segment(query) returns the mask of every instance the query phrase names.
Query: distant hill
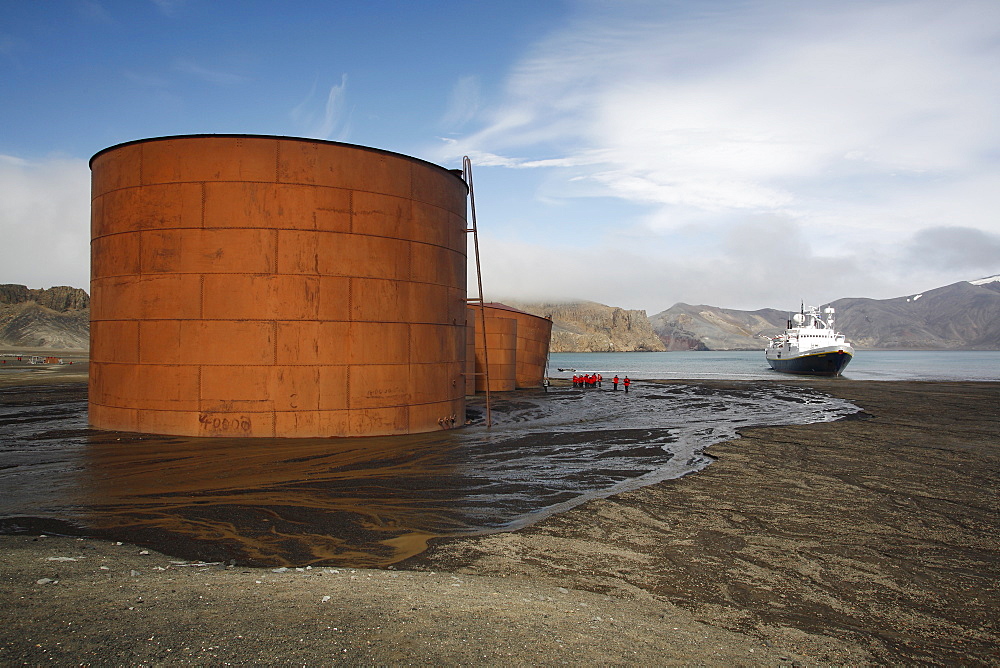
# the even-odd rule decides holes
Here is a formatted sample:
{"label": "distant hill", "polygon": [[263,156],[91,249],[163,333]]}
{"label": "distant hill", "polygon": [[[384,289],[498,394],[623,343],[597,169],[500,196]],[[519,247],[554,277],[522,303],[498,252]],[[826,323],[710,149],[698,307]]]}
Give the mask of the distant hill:
{"label": "distant hill", "polygon": [[[972,282],[961,282],[913,295],[883,300],[860,298],[843,298],[830,303],[836,310],[836,326],[856,347],[871,349],[965,349],[1000,350],[1000,275]],[[744,350],[762,348],[761,335],[773,335],[785,328],[788,312],[771,309],[743,311],[707,306],[676,305],[650,318],[654,331],[670,350]]]}
{"label": "distant hill", "polygon": [[904,349],[973,349],[1000,350],[1000,283],[977,285],[967,282],[960,282],[919,294],[885,300],[857,298],[840,299],[832,303],[838,314],[837,326],[856,345],[863,348]]}
{"label": "distant hill", "polygon": [[506,304],[527,312],[552,319],[553,325],[550,352],[639,352],[662,351],[667,349],[653,331],[645,310],[628,310],[587,301],[580,301],[565,303],[532,303],[504,300]]}
{"label": "distant hill", "polygon": [[762,348],[764,343],[759,335],[773,336],[785,328],[788,315],[785,311],[766,309],[751,312],[707,306],[696,306],[680,303],[650,318],[653,329],[668,350],[751,350]]}
{"label": "distant hill", "polygon": [[30,289],[23,285],[7,284],[0,286],[0,345],[58,349],[85,349],[89,347],[90,298],[84,290],[63,285],[46,289]]}
{"label": "distant hill", "polygon": [[[649,318],[643,310],[629,310],[588,301],[560,303],[533,303],[505,300],[510,306],[553,319],[551,352],[621,352],[679,350],[758,350],[764,345],[760,335],[773,335],[785,329],[789,311],[770,308],[752,311],[679,303]],[[961,282],[921,293],[892,299],[843,298],[831,303],[837,312],[836,326],[860,349],[935,349],[1000,350],[1000,275],[974,281]],[[0,285],[0,345],[60,349],[79,349],[89,347],[89,297],[83,289],[61,286],[45,289],[30,289],[23,285]]]}

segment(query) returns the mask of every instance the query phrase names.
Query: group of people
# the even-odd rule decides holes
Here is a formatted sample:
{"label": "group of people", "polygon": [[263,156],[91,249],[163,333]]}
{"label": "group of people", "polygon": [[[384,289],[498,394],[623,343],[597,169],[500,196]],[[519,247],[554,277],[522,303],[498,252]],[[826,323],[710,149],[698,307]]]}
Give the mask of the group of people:
{"label": "group of people", "polygon": [[[573,378],[573,387],[587,388],[602,387],[603,376],[597,372],[589,374],[585,373],[581,374],[574,373]],[[631,382],[628,376],[625,376],[621,383],[623,385],[625,393],[628,393]],[[616,374],[612,380],[613,390],[617,391],[620,380]]]}
{"label": "group of people", "polygon": [[598,373],[590,374],[578,374],[574,373],[573,378],[573,383],[574,387],[579,387],[583,388],[592,387],[601,387],[602,375]]}

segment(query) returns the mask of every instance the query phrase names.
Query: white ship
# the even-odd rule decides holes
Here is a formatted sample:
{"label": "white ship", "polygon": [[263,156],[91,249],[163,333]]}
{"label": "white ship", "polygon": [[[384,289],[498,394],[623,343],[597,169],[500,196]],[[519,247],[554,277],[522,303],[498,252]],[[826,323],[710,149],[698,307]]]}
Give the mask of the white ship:
{"label": "white ship", "polygon": [[767,361],[773,370],[788,373],[830,376],[839,376],[853,357],[855,351],[843,334],[836,332],[834,325],[834,309],[830,306],[821,310],[823,315],[817,307],[804,307],[787,322],[787,328],[783,334],[769,339],[769,343],[765,351]]}

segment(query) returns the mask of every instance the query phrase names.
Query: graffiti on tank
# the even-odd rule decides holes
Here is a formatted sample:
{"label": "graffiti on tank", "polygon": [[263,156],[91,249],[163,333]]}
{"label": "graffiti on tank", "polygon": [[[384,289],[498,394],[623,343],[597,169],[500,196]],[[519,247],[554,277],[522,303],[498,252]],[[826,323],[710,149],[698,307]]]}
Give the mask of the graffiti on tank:
{"label": "graffiti on tank", "polygon": [[218,435],[251,435],[253,430],[252,422],[249,416],[245,415],[217,414],[209,413],[200,413],[199,420],[203,426],[203,430]]}

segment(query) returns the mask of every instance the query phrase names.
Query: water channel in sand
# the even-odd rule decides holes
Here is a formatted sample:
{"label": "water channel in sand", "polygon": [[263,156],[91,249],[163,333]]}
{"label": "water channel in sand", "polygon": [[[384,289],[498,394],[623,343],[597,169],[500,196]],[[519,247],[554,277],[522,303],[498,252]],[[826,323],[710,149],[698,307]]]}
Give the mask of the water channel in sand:
{"label": "water channel in sand", "polygon": [[0,388],[0,534],[29,530],[88,535],[146,545],[177,557],[263,566],[385,566],[422,551],[429,538],[510,530],[587,501],[699,470],[711,460],[702,451],[712,444],[735,437],[739,428],[758,425],[801,424],[834,420],[859,411],[854,405],[810,389],[771,382],[747,383],[728,389],[686,383],[640,382],[630,392],[562,387],[494,395],[492,428],[483,426],[481,396],[468,405],[473,424],[462,429],[412,436],[324,439],[203,439],[101,431],[87,428],[86,384]]}

